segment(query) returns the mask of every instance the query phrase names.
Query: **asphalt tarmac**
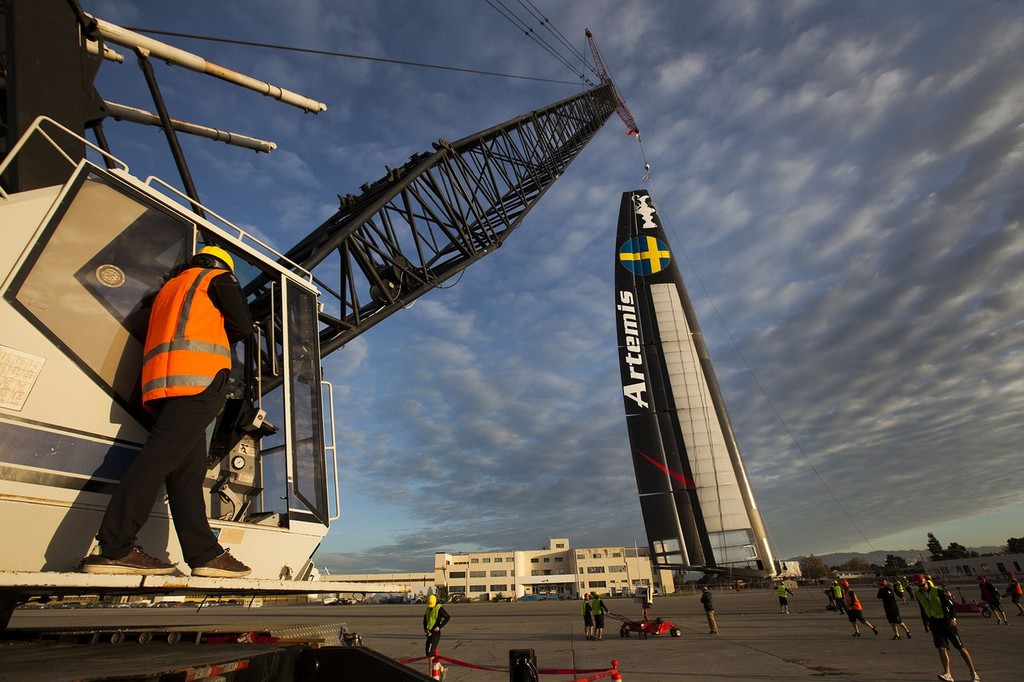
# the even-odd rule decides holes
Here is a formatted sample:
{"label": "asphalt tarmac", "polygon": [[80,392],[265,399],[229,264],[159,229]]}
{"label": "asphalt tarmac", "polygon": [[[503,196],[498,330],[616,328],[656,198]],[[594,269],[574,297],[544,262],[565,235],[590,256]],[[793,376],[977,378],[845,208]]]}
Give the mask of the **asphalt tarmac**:
{"label": "asphalt tarmac", "polygon": [[[452,619],[444,630],[439,653],[460,663],[447,663],[447,681],[508,681],[509,673],[488,671],[480,668],[508,669],[510,649],[533,649],[540,669],[561,672],[541,675],[540,680],[572,680],[572,670],[606,670],[616,660],[623,682],[676,682],[684,680],[770,680],[829,679],[864,682],[935,680],[941,669],[930,635],[924,632],[915,603],[903,607],[903,614],[914,638],[895,640],[872,587],[860,588],[865,617],[879,630],[876,636],[861,624],[862,637],[855,637],[846,616],[825,609],[826,597],[819,591],[801,589],[790,600],[790,614],[781,615],[774,591],[715,592],[714,597],[720,635],[710,635],[698,596],[659,597],[650,613],[682,628],[681,638],[665,634],[641,640],[632,632],[628,638],[620,637],[622,622],[608,617],[602,642],[585,639],[579,601],[553,601],[446,605]],[[197,614],[194,608],[70,609],[16,610],[11,628],[78,627],[101,624],[135,627],[169,626],[238,629],[293,628],[314,622],[338,630],[342,623],[362,637],[363,645],[396,660],[414,659],[425,654],[421,623],[424,605],[354,605],[332,606],[314,605],[247,609],[239,606],[205,608]],[[1009,627],[973,614],[959,618],[960,631],[983,681],[991,682],[1024,680],[1024,619],[1008,609]],[[606,599],[606,603],[614,613],[639,621],[640,606],[626,599]],[[971,680],[965,665],[955,651],[950,652],[955,680]],[[421,661],[409,665],[426,673],[427,664]],[[146,647],[169,646],[155,640]],[[117,646],[143,646],[127,641]]]}

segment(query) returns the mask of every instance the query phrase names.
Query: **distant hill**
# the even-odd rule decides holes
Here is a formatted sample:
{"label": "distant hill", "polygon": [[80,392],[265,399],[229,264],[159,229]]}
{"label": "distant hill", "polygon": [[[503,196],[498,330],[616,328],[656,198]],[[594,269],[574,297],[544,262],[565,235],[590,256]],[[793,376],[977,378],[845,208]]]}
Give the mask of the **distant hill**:
{"label": "distant hill", "polygon": [[[903,557],[909,565],[917,562],[923,558],[927,560],[930,555],[927,549],[902,549],[900,550],[880,550],[865,553],[851,552],[841,552],[817,555],[829,567],[841,565],[854,558],[860,558],[874,565],[884,565],[887,556],[891,555]],[[1000,546],[969,547],[967,548],[982,555],[1001,553],[1004,548]],[[798,556],[788,560],[793,561],[798,561],[804,557]]]}

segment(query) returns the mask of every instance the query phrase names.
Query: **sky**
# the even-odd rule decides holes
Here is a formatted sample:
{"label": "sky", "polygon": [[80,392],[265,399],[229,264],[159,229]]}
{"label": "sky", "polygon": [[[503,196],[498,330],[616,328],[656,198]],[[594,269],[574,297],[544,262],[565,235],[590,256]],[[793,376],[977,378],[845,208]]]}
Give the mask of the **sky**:
{"label": "sky", "polygon": [[[583,29],[591,29],[619,90],[642,131],[637,142],[614,115],[499,251],[468,268],[454,286],[428,294],[324,359],[325,377],[333,383],[340,455],[342,512],[314,559],[333,573],[430,570],[434,552],[540,548],[552,537],[569,537],[574,546],[646,545],[625,426],[614,326],[615,223],[622,192],[647,188],[666,224],[716,370],[753,489],[778,557],[924,547],[930,531],[944,544],[997,545],[1024,534],[1024,469],[1021,464],[1024,351],[1024,11],[1019,2],[916,0],[900,2],[572,0],[319,0],[168,3],[82,0],[84,9],[114,24],[506,74],[516,78],[155,36],[210,60],[327,103],[327,111],[314,116],[212,78],[157,63],[157,76],[171,116],[275,141],[279,148],[267,156],[196,138],[182,142],[204,204],[283,251],[335,212],[338,199],[441,139],[454,140],[580,92],[585,63],[551,32],[588,57]],[[111,121],[105,128],[113,149],[142,177],[152,173],[180,185],[159,131]],[[153,110],[141,73],[131,61],[103,66],[96,86],[107,100]],[[532,38],[542,38],[572,69]]]}

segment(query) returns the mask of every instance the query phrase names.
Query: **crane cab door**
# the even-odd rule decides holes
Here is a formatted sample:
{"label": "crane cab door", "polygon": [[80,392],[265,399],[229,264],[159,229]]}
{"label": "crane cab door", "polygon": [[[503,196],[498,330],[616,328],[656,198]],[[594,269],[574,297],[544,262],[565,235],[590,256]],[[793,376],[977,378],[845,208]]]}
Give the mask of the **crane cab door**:
{"label": "crane cab door", "polygon": [[[242,259],[235,253],[236,273],[250,303],[256,330],[244,354],[244,373],[238,380],[239,389],[231,396],[211,446],[211,464],[220,459],[222,468],[212,487],[215,504],[221,502],[227,519],[284,525],[299,521],[329,525],[324,447],[324,428],[316,292],[289,274]],[[237,500],[240,492],[247,499]]]}

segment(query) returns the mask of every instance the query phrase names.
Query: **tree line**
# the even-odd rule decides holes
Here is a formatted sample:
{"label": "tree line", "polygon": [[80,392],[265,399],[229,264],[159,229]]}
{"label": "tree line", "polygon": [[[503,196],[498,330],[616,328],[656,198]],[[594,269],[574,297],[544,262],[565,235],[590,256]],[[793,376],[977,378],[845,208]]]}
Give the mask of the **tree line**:
{"label": "tree line", "polygon": [[[884,564],[874,564],[863,558],[855,557],[842,564],[830,567],[819,557],[812,555],[801,558],[799,563],[803,577],[808,579],[831,578],[834,572],[871,572],[877,575],[900,575],[911,569],[920,568],[920,561],[910,564],[902,556],[887,554]],[[977,557],[982,556],[977,552],[970,550],[955,541],[944,548],[934,534],[928,532],[927,550],[932,561]],[[1009,538],[1003,549],[1006,554],[1024,553],[1024,537],[1019,538]]]}

